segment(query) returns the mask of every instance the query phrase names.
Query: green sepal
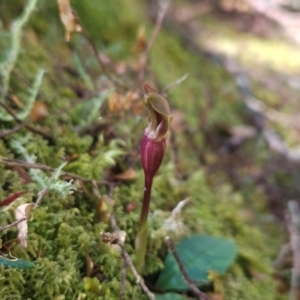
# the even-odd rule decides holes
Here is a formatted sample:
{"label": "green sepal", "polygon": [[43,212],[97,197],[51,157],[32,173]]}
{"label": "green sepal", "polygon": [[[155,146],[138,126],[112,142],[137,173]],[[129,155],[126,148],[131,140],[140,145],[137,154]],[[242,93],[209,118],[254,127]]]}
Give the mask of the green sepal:
{"label": "green sepal", "polygon": [[[171,116],[169,104],[167,100],[165,98],[158,94],[154,93],[147,93],[144,98],[144,102],[150,113],[150,118],[148,118],[149,125],[151,129],[151,131],[155,133],[154,138],[157,139],[165,138],[167,134],[171,124],[173,117]],[[161,121],[158,125],[157,117],[157,113],[161,117]]]}

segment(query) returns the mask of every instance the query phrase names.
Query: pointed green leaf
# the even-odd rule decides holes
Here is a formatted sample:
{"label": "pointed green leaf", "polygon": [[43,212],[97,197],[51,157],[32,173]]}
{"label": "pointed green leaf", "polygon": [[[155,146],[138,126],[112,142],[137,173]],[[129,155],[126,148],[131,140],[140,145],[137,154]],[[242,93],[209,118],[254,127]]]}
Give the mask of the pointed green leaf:
{"label": "pointed green leaf", "polygon": [[[234,260],[236,253],[236,247],[234,242],[225,238],[202,235],[194,235],[190,237],[183,239],[176,247],[179,256],[190,278],[196,281],[204,283],[208,282],[207,276],[209,271],[215,270],[220,274],[224,273]],[[160,275],[156,283],[157,287],[164,291],[171,290],[183,291],[189,289],[182,278],[182,275],[176,262],[173,255],[169,252],[164,264],[164,269]]]}
{"label": "pointed green leaf", "polygon": [[0,265],[2,265],[13,268],[18,269],[30,269],[35,267],[36,266],[32,263],[28,261],[22,260],[24,259],[8,259],[1,256],[0,257]]}

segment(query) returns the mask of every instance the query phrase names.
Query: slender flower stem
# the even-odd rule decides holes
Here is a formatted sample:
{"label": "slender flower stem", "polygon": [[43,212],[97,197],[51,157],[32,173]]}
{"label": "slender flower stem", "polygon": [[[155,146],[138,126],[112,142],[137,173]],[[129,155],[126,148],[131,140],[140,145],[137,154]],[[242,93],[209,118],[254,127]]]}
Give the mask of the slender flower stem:
{"label": "slender flower stem", "polygon": [[151,192],[153,180],[153,178],[147,178],[146,176],[145,180],[144,195],[142,209],[140,217],[139,230],[141,229],[142,225],[146,223],[147,221],[148,214],[149,210],[151,196]]}
{"label": "slender flower stem", "polygon": [[139,225],[138,231],[135,242],[137,251],[136,254],[136,266],[138,271],[141,272],[143,268],[144,264],[145,257],[147,245],[148,231],[148,226],[147,221],[150,203],[151,195],[151,191],[152,187],[153,177],[147,178],[150,177],[145,174],[145,178],[144,195]]}

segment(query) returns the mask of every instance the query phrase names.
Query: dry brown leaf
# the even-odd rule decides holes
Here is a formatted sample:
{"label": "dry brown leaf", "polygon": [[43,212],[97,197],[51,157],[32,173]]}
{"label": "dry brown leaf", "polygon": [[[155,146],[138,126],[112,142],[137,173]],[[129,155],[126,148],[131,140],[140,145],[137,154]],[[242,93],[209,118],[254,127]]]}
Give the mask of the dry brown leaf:
{"label": "dry brown leaf", "polygon": [[136,171],[134,169],[130,168],[121,173],[114,175],[114,179],[125,181],[130,181],[136,179],[137,175]]}
{"label": "dry brown leaf", "polygon": [[109,110],[111,113],[115,113],[119,111],[120,111],[121,107],[121,103],[119,94],[117,93],[113,93],[109,99],[108,102],[108,106]]}
{"label": "dry brown leaf", "polygon": [[108,106],[109,110],[111,113],[115,113],[119,112],[123,110],[128,110],[132,105],[132,104],[134,93],[135,92],[129,91],[123,96],[122,96],[117,93],[113,93],[109,99],[108,102]]}
{"label": "dry brown leaf", "polygon": [[136,101],[133,106],[133,113],[138,116],[142,115],[145,110],[145,106],[143,102],[141,101]]}
{"label": "dry brown leaf", "polygon": [[23,106],[23,104],[17,96],[13,94],[12,94],[8,96],[9,100],[16,106],[19,108],[22,108]]}
{"label": "dry brown leaf", "polygon": [[82,28],[77,17],[75,15],[70,4],[70,0],[57,0],[59,6],[60,18],[65,28],[66,32],[65,38],[68,43],[70,40],[71,34],[74,32],[82,32]]}
{"label": "dry brown leaf", "polygon": [[137,33],[137,37],[135,43],[133,47],[133,52],[138,54],[146,50],[147,44],[146,38],[145,35],[145,28],[144,26],[140,26]]}
{"label": "dry brown leaf", "polygon": [[132,91],[128,91],[125,96],[122,100],[122,103],[123,109],[127,110],[131,107],[132,103],[132,97],[133,93]]}
{"label": "dry brown leaf", "polygon": [[94,263],[91,258],[87,253],[86,255],[86,276],[91,276],[92,273],[94,268]]}
{"label": "dry brown leaf", "polygon": [[36,101],[33,106],[30,112],[29,116],[32,122],[37,122],[41,120],[48,115],[48,107],[45,103],[40,101]]}
{"label": "dry brown leaf", "polygon": [[138,207],[139,203],[137,202],[133,202],[129,203],[126,207],[126,212],[130,212],[133,211]]}
{"label": "dry brown leaf", "polygon": [[67,157],[67,161],[70,162],[75,161],[79,158],[79,154],[76,153],[72,154],[73,155]]}
{"label": "dry brown leaf", "polygon": [[27,193],[28,192],[20,191],[18,192],[17,192],[13,194],[12,194],[4,199],[0,201],[0,207],[2,206],[6,206],[10,204],[22,196],[22,195]]}
{"label": "dry brown leaf", "polygon": [[32,210],[35,206],[35,204],[33,203],[26,203],[28,204],[24,204],[17,207],[15,211],[15,216],[16,220],[19,220],[25,217],[27,218],[27,220],[21,222],[17,224],[18,232],[18,238],[22,246],[26,248],[27,246],[27,241],[28,223],[28,219],[29,217]]}

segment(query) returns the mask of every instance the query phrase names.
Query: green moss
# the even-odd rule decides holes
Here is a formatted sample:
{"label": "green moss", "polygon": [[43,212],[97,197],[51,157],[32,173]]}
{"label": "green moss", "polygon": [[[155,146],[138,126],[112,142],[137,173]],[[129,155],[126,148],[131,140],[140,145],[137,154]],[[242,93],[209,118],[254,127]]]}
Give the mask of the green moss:
{"label": "green moss", "polygon": [[104,5],[91,0],[83,2],[79,0],[73,1],[74,9],[76,9],[83,24],[86,29],[96,42],[100,44],[102,49],[108,52],[115,57],[123,57],[129,53],[137,33],[137,29],[139,25],[138,20],[142,20],[142,18],[145,14],[142,4],[134,0],[125,3],[117,0],[110,1]]}
{"label": "green moss", "polygon": [[224,299],[229,300],[241,299],[245,300],[260,299],[270,300],[277,299],[284,299],[286,298],[281,298],[276,295],[275,289],[274,280],[270,278],[266,279],[256,279],[250,280],[242,276],[237,278],[228,278],[224,286],[225,291],[226,290]]}

